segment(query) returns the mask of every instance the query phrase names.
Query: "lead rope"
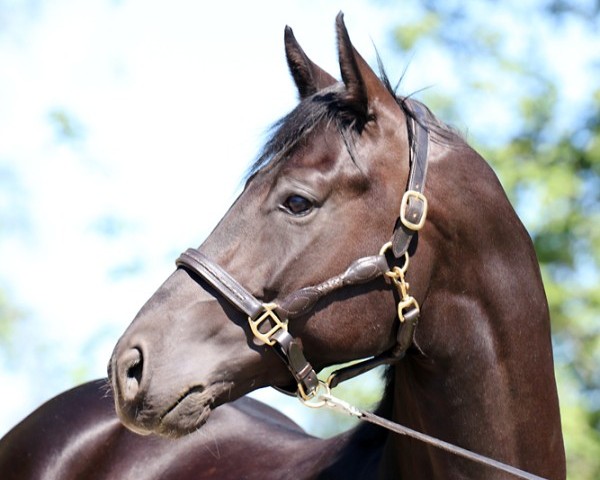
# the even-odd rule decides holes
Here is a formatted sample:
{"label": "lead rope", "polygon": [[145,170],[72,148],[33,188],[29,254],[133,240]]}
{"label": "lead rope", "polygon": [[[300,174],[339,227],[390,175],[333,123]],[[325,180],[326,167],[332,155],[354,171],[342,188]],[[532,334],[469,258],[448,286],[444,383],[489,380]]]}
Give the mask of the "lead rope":
{"label": "lead rope", "polygon": [[529,480],[549,480],[544,478],[482,455],[444,441],[389,420],[354,406],[347,402],[332,395],[328,383],[320,381],[320,390],[324,392],[317,395],[310,401],[299,396],[301,403],[310,408],[320,408],[325,407],[342,412],[359,419],[382,427],[397,434],[409,437],[453,454],[510,474],[517,478]]}

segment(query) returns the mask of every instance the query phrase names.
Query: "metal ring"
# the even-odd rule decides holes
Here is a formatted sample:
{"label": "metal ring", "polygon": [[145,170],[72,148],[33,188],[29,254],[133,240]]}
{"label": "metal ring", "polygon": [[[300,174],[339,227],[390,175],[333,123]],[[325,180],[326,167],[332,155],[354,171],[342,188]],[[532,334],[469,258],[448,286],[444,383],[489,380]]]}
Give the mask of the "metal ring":
{"label": "metal ring", "polygon": [[321,408],[327,405],[327,399],[322,397],[331,395],[331,391],[329,386],[323,381],[319,380],[318,386],[316,390],[310,395],[306,395],[301,386],[298,384],[298,389],[297,396],[301,403],[306,406],[310,408]]}
{"label": "metal ring", "polygon": [[392,241],[390,241],[388,242],[382,246],[379,252],[379,255],[384,255],[391,247],[392,249]]}
{"label": "metal ring", "polygon": [[408,268],[409,264],[409,257],[410,259],[408,252],[405,252],[404,255],[404,265],[403,263],[402,267],[399,267],[402,272],[403,273],[405,274]]}

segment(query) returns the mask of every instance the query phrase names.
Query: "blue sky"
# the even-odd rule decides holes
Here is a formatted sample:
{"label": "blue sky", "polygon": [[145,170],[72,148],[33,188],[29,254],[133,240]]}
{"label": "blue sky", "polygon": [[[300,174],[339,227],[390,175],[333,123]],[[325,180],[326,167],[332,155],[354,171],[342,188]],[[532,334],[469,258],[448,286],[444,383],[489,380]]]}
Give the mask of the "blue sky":
{"label": "blue sky", "polygon": [[[400,60],[390,52],[390,30],[403,15],[395,2],[358,1],[278,1],[232,2],[155,1],[57,0],[38,3],[28,14],[9,14],[0,41],[0,190],[5,184],[1,176],[11,174],[16,180],[10,195],[0,191],[0,206],[13,213],[14,224],[0,238],[0,287],[24,314],[5,357],[0,356],[0,383],[4,393],[0,410],[0,435],[41,402],[81,380],[103,376],[112,348],[139,308],[173,269],[178,252],[201,243],[238,193],[243,173],[258,151],[268,126],[294,106],[296,97],[283,55],[283,28],[288,23],[311,58],[337,76],[334,17],[343,8],[354,45],[372,62],[376,44],[394,80],[411,63],[403,88],[408,92],[437,85],[449,92],[456,87],[449,60],[434,51],[421,51],[419,57]],[[599,44],[580,32],[571,31],[567,41],[549,34],[540,45],[540,54],[562,60],[556,74],[562,76],[567,97],[576,104],[589,86],[583,67]],[[510,121],[510,113],[502,109],[502,99],[490,100],[485,118],[461,127],[502,130]],[[70,120],[75,135],[67,142],[59,128],[62,114]],[[509,48],[520,49],[517,31]],[[496,20],[511,23],[510,13]]]}

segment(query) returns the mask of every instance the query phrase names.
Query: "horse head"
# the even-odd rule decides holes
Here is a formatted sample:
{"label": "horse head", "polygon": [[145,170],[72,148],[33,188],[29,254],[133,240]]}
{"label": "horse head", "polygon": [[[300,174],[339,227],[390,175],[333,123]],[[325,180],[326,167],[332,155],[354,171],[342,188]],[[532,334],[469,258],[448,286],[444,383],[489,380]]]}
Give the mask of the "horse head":
{"label": "horse head", "polygon": [[[272,136],[250,171],[244,190],[198,251],[227,273],[262,303],[277,302],[292,292],[322,282],[346,269],[355,259],[377,253],[394,231],[409,170],[409,143],[406,112],[401,103],[353,47],[340,14],[336,20],[341,83],[308,59],[288,27],[285,31],[285,47],[288,64],[299,93],[299,105],[275,126]],[[269,346],[254,340],[247,318],[203,278],[187,268],[178,268],[146,303],[117,344],[108,367],[118,413],[124,425],[137,432],[179,436],[200,428],[213,408],[263,386],[289,386],[290,372]],[[319,300],[312,311],[289,321],[289,332],[301,345],[304,355],[317,371],[328,365],[381,354],[394,346],[398,325],[393,287],[381,277],[364,285],[348,285]],[[421,296],[425,287],[418,282],[412,288]]]}

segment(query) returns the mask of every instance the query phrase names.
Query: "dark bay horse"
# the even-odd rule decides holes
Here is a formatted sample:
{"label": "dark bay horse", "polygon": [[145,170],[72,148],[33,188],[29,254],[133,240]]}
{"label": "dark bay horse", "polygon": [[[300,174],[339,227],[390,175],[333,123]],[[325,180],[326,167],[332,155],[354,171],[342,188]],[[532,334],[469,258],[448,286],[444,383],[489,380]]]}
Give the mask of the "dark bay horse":
{"label": "dark bay horse", "polygon": [[379,78],[353,47],[340,14],[336,21],[342,83],[311,62],[287,28],[285,39],[287,59],[301,98],[297,107],[278,124],[251,172],[241,195],[199,249],[190,249],[177,261],[179,266],[143,307],[116,346],[108,368],[112,395],[97,381],[65,393],[39,408],[0,442],[1,478],[307,478],[461,478],[478,479],[511,478],[504,473],[367,424],[328,440],[314,439],[272,408],[243,396],[265,385],[296,391],[307,399],[320,390],[314,373],[332,364],[367,358],[390,364],[385,391],[377,414],[393,421],[546,478],[565,479],[565,460],[553,366],[548,309],[533,245],[490,167],[465,141],[414,100],[397,97],[384,75]]}

